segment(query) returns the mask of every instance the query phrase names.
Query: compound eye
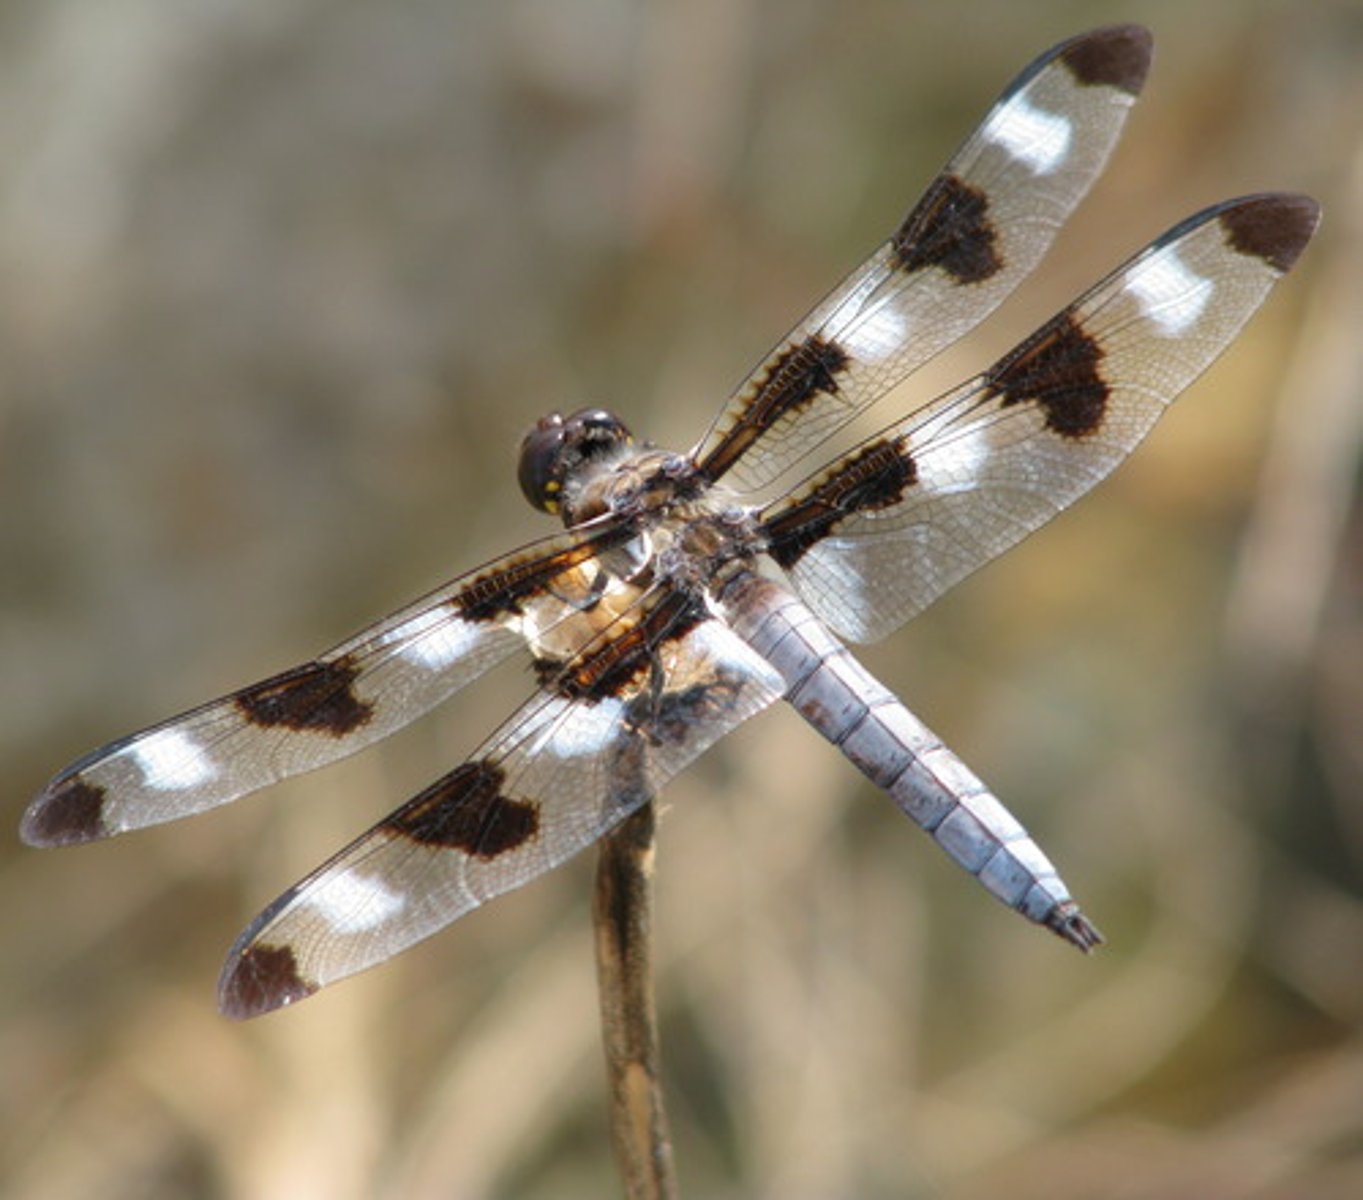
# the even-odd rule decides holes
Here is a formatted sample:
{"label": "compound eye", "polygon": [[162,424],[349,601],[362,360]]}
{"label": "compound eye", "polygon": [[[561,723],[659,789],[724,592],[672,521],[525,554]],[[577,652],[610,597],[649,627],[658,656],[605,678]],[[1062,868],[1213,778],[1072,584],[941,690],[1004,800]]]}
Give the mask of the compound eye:
{"label": "compound eye", "polygon": [[552,413],[541,419],[522,442],[518,472],[520,486],[528,501],[539,510],[554,514],[561,512],[564,487],[590,464],[598,461],[632,441],[631,434],[618,417],[604,409],[581,409],[564,418],[560,413]]}
{"label": "compound eye", "polygon": [[562,415],[555,412],[541,418],[521,443],[518,468],[518,478],[521,489],[529,503],[538,510],[552,514],[557,512],[563,480],[563,455],[565,440],[565,427]]}
{"label": "compound eye", "polygon": [[611,411],[598,408],[585,408],[576,411],[566,418],[565,425],[579,437],[592,441],[617,441],[629,438],[629,433],[621,420]]}
{"label": "compound eye", "polygon": [[631,431],[614,413],[603,409],[582,409],[570,415],[565,422],[565,437],[581,454],[585,460],[633,443]]}

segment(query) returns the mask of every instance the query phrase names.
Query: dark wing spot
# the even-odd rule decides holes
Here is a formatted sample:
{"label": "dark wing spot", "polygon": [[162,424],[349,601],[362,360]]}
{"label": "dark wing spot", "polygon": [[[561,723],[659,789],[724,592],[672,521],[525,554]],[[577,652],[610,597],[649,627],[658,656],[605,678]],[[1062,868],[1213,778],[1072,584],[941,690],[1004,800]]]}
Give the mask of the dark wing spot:
{"label": "dark wing spot", "polygon": [[1110,389],[1099,373],[1103,352],[1099,344],[1078,325],[1069,312],[1060,313],[992,367],[985,375],[988,390],[1002,397],[1003,406],[1031,402],[1044,409],[1047,428],[1063,437],[1079,438],[1092,434],[1102,425]]}
{"label": "dark wing spot", "polygon": [[23,817],[20,831],[22,840],[32,846],[57,846],[93,841],[108,834],[102,819],[105,790],[89,784],[77,776],[54,781],[34,800]]}
{"label": "dark wing spot", "polygon": [[836,376],[848,366],[848,354],[835,342],[827,341],[817,335],[811,335],[802,342],[781,351],[758,382],[749,409],[750,414],[761,421],[765,427],[785,415],[800,411],[819,393],[835,394],[838,390]]}
{"label": "dark wing spot", "polygon": [[792,501],[761,525],[771,558],[788,570],[817,542],[829,534],[847,517],[858,512],[887,508],[900,500],[917,479],[917,468],[904,438],[881,438],[869,444],[833,468],[801,496]]}
{"label": "dark wing spot", "polygon": [[755,441],[784,418],[803,411],[819,393],[835,394],[839,387],[837,378],[850,364],[849,355],[837,343],[813,334],[800,343],[786,346],[771,359],[764,372],[749,387],[732,425],[714,448],[698,465],[698,474],[712,482],[730,468]]}
{"label": "dark wing spot", "polygon": [[340,736],[350,733],[366,723],[372,715],[372,706],[354,696],[352,686],[359,671],[343,659],[333,663],[314,662],[286,672],[237,693],[234,698],[238,708],[250,723],[267,727],[280,726],[299,731],[315,731]]}
{"label": "dark wing spot", "polygon": [[534,802],[512,799],[501,794],[506,774],[493,762],[476,760],[465,763],[426,790],[382,823],[383,828],[425,845],[458,849],[483,859],[491,859],[525,844],[539,832],[539,808]]}
{"label": "dark wing spot", "polygon": [[1289,194],[1258,196],[1229,208],[1219,217],[1229,244],[1240,254],[1258,257],[1280,272],[1285,272],[1292,267],[1314,233],[1320,218],[1320,206],[1309,197]]}
{"label": "dark wing spot", "polygon": [[890,239],[897,265],[908,273],[932,266],[938,267],[960,283],[977,283],[988,279],[1002,269],[1003,263],[997,248],[997,232],[989,218],[989,202],[986,193],[953,175],[939,175]]}
{"label": "dark wing spot", "polygon": [[292,948],[258,943],[230,956],[219,984],[219,1009],[225,1015],[234,1019],[245,1019],[257,1016],[307,997],[317,991],[317,985],[307,981],[301,976]]}
{"label": "dark wing spot", "polygon": [[561,697],[590,703],[623,695],[653,671],[663,642],[682,638],[706,616],[703,604],[693,596],[676,590],[668,592],[631,625],[612,629],[608,636],[593,640],[585,651],[570,662],[539,660],[535,665],[541,686]]}
{"label": "dark wing spot", "polygon": [[534,552],[502,561],[474,578],[450,602],[462,619],[473,621],[494,620],[506,614],[522,612],[524,601],[546,593],[557,577],[631,540],[638,532],[625,523],[618,523],[548,552]]}
{"label": "dark wing spot", "polygon": [[609,789],[605,799],[606,811],[624,815],[653,798],[652,757],[657,747],[681,748],[698,736],[706,736],[739,704],[748,681],[743,675],[716,662],[711,678],[672,690],[641,689],[625,706],[621,735],[612,746],[608,762]]}
{"label": "dark wing spot", "polygon": [[1139,25],[1128,24],[1103,28],[1076,38],[1058,48],[1059,54],[1079,83],[1086,86],[1099,85],[1112,86],[1133,95],[1139,94],[1147,77],[1153,53],[1153,39],[1149,30]]}
{"label": "dark wing spot", "polygon": [[736,672],[720,668],[711,679],[676,690],[662,692],[656,696],[646,690],[633,698],[626,707],[624,717],[626,725],[645,739],[649,745],[682,746],[703,727],[711,725],[734,707],[743,689],[745,679]]}

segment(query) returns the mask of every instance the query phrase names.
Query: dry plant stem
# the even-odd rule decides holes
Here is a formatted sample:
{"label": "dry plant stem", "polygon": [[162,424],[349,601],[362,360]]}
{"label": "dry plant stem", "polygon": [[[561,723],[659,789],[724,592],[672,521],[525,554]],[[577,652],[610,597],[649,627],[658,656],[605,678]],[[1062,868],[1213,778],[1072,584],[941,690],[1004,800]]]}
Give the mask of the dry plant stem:
{"label": "dry plant stem", "polygon": [[604,1044],[610,1093],[610,1115],[613,1143],[628,1200],[661,1200],[678,1196],[660,1076],[660,1059],[652,976],[651,934],[653,849],[656,814],[652,801],[631,816],[601,843],[593,908]]}

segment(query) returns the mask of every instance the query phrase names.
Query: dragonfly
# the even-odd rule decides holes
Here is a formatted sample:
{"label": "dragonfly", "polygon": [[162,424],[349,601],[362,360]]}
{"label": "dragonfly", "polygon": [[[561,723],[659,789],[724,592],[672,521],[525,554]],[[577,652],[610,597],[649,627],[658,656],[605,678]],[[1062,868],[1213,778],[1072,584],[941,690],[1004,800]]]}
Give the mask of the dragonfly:
{"label": "dragonfly", "polygon": [[231,949],[219,983],[219,1008],[235,1019],[267,1013],[383,961],[583,850],[653,799],[668,780],[740,723],[783,698],[997,899],[1085,952],[1103,941],[1040,847],[982,781],[846,648],[883,637],[1090,490],[1133,450],[1172,401],[1224,350],[1305,248],[1319,224],[1319,205],[1304,195],[1266,192],[1216,204],[1174,226],[972,379],[913,410],[783,491],[775,485],[847,425],[992,312],[1034,268],[1107,161],[1149,71],[1153,39],[1144,27],[1119,24],[1062,41],[1022,70],[884,243],[813,308],[743,381],[690,452],[673,452],[636,438],[616,414],[593,408],[542,417],[522,442],[517,476],[525,497],[564,528],[457,578],[312,660],[95,750],[61,771],[28,806],[20,833],[34,847],[82,843],[196,814],[361,750],[431,710],[512,654],[528,655],[535,692],[474,754],[376,824],[261,911]]}

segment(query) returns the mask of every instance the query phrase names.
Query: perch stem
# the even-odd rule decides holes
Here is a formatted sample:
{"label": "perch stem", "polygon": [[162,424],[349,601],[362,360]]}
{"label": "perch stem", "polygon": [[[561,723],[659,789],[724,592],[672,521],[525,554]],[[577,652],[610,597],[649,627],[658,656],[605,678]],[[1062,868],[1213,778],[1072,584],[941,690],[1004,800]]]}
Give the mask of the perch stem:
{"label": "perch stem", "polygon": [[656,812],[652,801],[627,818],[600,846],[593,909],[603,1033],[610,1098],[610,1124],[613,1144],[628,1200],[676,1200],[677,1192],[669,1130],[661,1082],[659,1045],[652,973],[652,882]]}

